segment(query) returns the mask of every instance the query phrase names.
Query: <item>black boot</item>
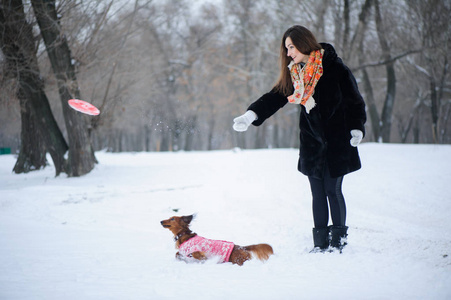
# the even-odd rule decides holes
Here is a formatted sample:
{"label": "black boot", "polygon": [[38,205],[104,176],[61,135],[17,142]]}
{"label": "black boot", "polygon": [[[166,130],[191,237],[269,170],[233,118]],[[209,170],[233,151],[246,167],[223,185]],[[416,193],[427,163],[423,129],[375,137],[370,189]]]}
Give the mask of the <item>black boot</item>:
{"label": "black boot", "polygon": [[346,226],[330,226],[331,238],[330,245],[335,248],[339,250],[341,254],[343,248],[347,245],[347,239],[346,241],[347,235],[347,231],[348,227]]}
{"label": "black boot", "polygon": [[324,252],[329,246],[329,229],[330,228],[327,227],[323,228],[313,228],[312,232],[313,232],[314,249],[310,252]]}

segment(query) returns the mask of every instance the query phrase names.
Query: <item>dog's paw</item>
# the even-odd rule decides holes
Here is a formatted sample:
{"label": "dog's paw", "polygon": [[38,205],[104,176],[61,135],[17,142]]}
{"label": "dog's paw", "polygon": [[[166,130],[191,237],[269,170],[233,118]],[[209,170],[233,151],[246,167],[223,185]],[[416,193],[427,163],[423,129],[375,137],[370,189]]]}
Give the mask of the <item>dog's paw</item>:
{"label": "dog's paw", "polygon": [[195,259],[202,261],[208,260],[207,259],[207,257],[204,252],[198,251],[192,253],[189,255]]}

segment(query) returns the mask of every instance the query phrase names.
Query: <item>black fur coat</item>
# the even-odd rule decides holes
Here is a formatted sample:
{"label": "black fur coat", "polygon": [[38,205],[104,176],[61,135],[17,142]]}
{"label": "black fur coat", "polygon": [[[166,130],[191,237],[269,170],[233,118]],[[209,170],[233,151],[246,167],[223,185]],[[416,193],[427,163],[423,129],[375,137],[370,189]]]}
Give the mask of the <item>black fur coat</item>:
{"label": "black fur coat", "polygon": [[[326,166],[328,165],[331,177],[338,177],[362,168],[357,148],[350,145],[351,136],[350,131],[354,129],[360,130],[365,134],[364,125],[366,121],[365,103],[359,92],[356,81],[350,70],[337,55],[332,45],[321,43],[324,50],[323,63],[323,74],[316,86],[313,97],[317,105],[307,114],[305,109],[301,104],[300,123],[300,148],[298,170],[308,176],[322,178]],[[273,90],[261,97],[249,106],[248,110],[253,110],[259,118],[252,124],[258,126],[287,103],[287,97]]]}

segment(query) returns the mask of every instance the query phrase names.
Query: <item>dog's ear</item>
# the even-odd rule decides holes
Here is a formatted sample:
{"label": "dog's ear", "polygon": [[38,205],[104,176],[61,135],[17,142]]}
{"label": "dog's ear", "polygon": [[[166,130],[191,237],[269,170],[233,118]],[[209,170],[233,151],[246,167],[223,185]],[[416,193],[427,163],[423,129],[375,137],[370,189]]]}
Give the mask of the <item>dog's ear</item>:
{"label": "dog's ear", "polygon": [[195,216],[196,215],[192,215],[188,216],[182,216],[183,223],[184,221],[186,224],[190,224],[190,223],[193,219]]}

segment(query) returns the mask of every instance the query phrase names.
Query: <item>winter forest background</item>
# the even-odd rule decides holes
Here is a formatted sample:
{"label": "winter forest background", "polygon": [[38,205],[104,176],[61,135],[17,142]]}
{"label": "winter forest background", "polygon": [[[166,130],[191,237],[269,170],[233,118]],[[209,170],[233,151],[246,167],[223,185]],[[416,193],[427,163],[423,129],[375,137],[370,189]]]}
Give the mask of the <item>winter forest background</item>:
{"label": "winter forest background", "polygon": [[[39,120],[32,121],[36,106],[27,106],[32,99],[22,96],[24,69],[31,65],[32,74],[42,87],[62,136],[71,149],[78,142],[77,132],[88,131],[86,142],[91,144],[93,152],[102,149],[114,152],[133,151],[181,151],[244,148],[261,148],[298,147],[298,107],[288,105],[259,128],[251,128],[247,135],[233,132],[232,119],[243,113],[249,104],[271,88],[278,76],[278,57],[282,34],[290,25],[299,24],[310,28],[320,41],[333,44],[338,54],[353,71],[367,105],[368,116],[366,142],[425,143],[451,144],[450,58],[451,36],[451,0],[267,0],[263,1],[241,0],[178,0],[120,1],[108,0],[18,1],[1,1],[0,104],[0,148],[10,148],[14,154],[23,150],[24,131],[35,133],[30,139],[48,132]],[[68,110],[62,90],[69,85],[67,97],[84,99],[100,108],[100,117],[90,117]],[[66,45],[71,59],[65,70],[73,70],[61,78],[52,60],[52,45]],[[57,24],[53,44],[46,40],[45,13],[51,14],[51,7],[39,6],[43,2],[54,3],[56,12],[50,25]],[[12,16],[10,9],[23,12],[24,22]],[[75,123],[83,124],[72,134],[66,129]],[[67,168],[56,169],[75,176],[82,174]],[[24,57],[16,57],[21,47],[30,49]],[[19,39],[28,27],[31,38]],[[23,124],[28,110],[31,122]],[[44,153],[49,150],[44,142]],[[8,40],[7,29],[12,30]],[[25,58],[34,55],[35,60]]]}

